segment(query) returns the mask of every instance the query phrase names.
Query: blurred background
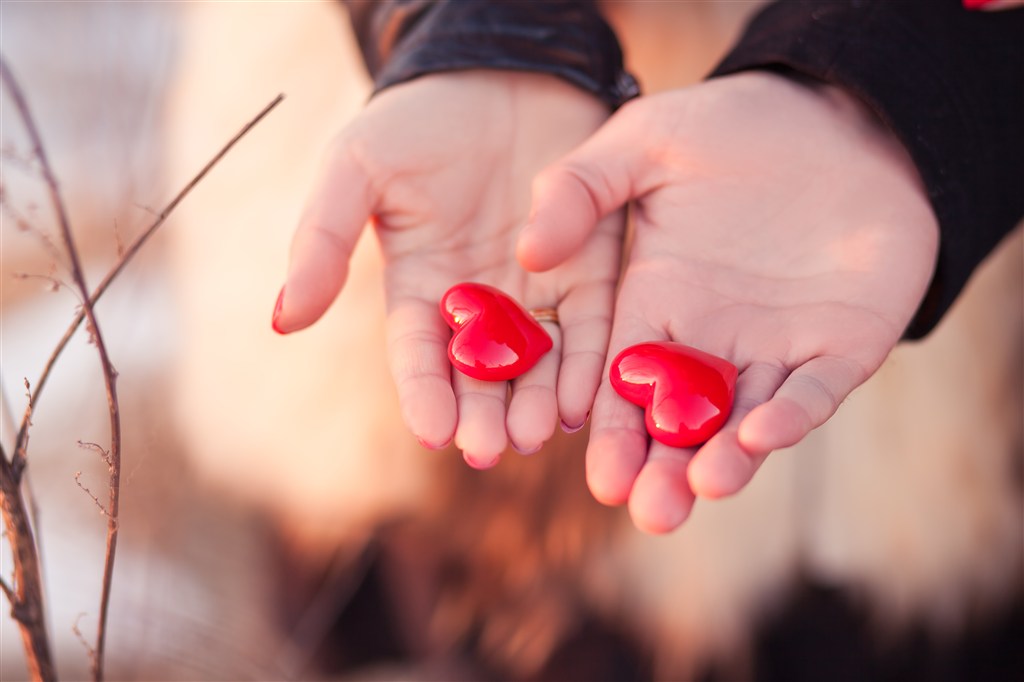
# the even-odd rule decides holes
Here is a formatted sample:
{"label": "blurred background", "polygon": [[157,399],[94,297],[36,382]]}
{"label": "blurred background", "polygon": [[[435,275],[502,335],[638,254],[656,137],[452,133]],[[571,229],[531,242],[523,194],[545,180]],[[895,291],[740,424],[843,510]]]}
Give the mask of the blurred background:
{"label": "blurred background", "polygon": [[[119,377],[120,407],[124,429],[121,527],[108,636],[109,679],[222,679],[274,677],[275,646],[268,625],[260,565],[267,563],[260,542],[262,522],[199,483],[172,425],[168,373],[180,338],[170,283],[166,236],[161,231],[125,271],[96,310]],[[119,250],[153,222],[157,213],[191,177],[168,169],[167,106],[183,47],[181,5],[176,3],[4,2],[0,6],[0,50],[24,90],[60,185],[91,287],[118,260]],[[67,348],[41,397],[31,430],[29,476],[38,507],[50,630],[60,674],[64,679],[86,679],[89,660],[75,628],[94,646],[107,519],[79,483],[107,503],[107,470],[99,455],[78,441],[109,445],[106,397],[96,351],[81,332]],[[0,436],[8,453],[25,405],[25,381],[34,382],[78,306],[47,195],[20,120],[6,95],[2,102],[3,200],[0,344],[5,415]],[[20,636],[4,605],[0,631],[0,680],[24,678]],[[2,564],[6,579],[11,567],[5,542]],[[202,151],[208,159],[230,135]],[[206,160],[199,154],[192,160],[192,175]]]}
{"label": "blurred background", "polygon": [[[343,12],[335,3],[0,2],[0,50],[27,96],[67,204],[90,284],[96,284],[130,242],[233,134],[280,92],[287,99],[202,182],[120,277],[96,310],[117,371],[123,427],[122,522],[109,626],[107,664],[109,679],[280,679],[331,676],[358,679],[583,679],[582,660],[598,661],[607,676],[671,679],[791,679],[801,656],[834,679],[907,679],[905,662],[937,661],[929,679],[1009,679],[1022,663],[1000,649],[962,642],[999,642],[1021,633],[1023,538],[1021,465],[1021,231],[999,250],[939,330],[925,342],[899,349],[881,373],[847,401],[838,416],[799,447],[773,457],[743,495],[701,507],[683,531],[661,539],[635,533],[620,510],[600,509],[582,489],[582,432],[529,459],[508,455],[492,473],[469,473],[457,453],[425,453],[401,428],[382,350],[383,318],[379,256],[372,238],[361,241],[345,293],[317,327],[291,338],[276,337],[269,324],[295,220],[330,136],[361,109],[370,88]],[[106,523],[89,492],[106,501],[106,465],[85,443],[108,444],[106,396],[94,347],[79,333],[65,352],[35,411],[29,450],[30,481],[38,507],[50,630],[62,678],[85,679],[90,661],[74,629],[94,643]],[[0,438],[9,452],[27,391],[77,309],[44,186],[13,107],[5,95],[0,104],[3,206],[0,240],[0,365],[5,413]],[[706,73],[759,3],[605,3],[647,92],[693,83]],[[20,635],[6,613],[0,621],[0,680],[25,678]],[[884,658],[909,640],[911,658]],[[845,638],[861,649],[828,648]],[[10,575],[6,543],[0,573]]]}

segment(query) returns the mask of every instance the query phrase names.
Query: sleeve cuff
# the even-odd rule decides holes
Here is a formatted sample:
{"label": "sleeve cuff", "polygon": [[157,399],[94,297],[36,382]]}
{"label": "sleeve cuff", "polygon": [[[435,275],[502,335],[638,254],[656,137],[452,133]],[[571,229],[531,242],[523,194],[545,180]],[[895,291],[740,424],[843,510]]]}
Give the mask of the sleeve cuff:
{"label": "sleeve cuff", "polygon": [[929,290],[904,336],[916,339],[928,333],[952,304],[976,266],[1024,216],[1024,194],[1018,185],[1024,174],[1024,20],[1024,11],[976,12],[966,11],[958,0],[848,0],[844,2],[778,2],[765,9],[751,22],[736,48],[712,71],[711,78],[756,68],[790,71],[838,86],[862,100],[899,137],[917,166],[940,226],[940,247],[935,273]]}
{"label": "sleeve cuff", "polygon": [[376,63],[382,65],[375,71],[375,92],[429,73],[478,68],[530,71],[555,75],[593,94],[613,109],[639,94],[638,82],[623,68],[623,57],[615,34],[602,18],[592,2],[490,2],[381,3],[393,6],[392,11],[380,8],[373,31],[379,38],[379,53],[366,61],[372,66]]}

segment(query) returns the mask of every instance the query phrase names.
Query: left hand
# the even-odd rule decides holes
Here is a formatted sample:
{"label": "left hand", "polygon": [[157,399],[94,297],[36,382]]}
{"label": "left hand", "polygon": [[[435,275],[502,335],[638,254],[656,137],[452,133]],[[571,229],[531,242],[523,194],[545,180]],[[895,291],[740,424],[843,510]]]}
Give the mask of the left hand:
{"label": "left hand", "polygon": [[629,102],[580,148],[543,172],[535,183],[533,218],[519,239],[519,258],[527,269],[544,271],[576,251],[600,217],[634,200],[635,236],[617,299],[608,359],[629,345],[652,340],[674,340],[728,359],[740,369],[733,412],[724,427],[700,448],[676,449],[648,439],[641,410],[617,396],[605,376],[595,401],[587,457],[588,484],[599,502],[628,504],[635,525],[650,532],[667,532],[683,523],[697,497],[719,497],[741,490],[770,452],[796,443],[831,416],[846,396],[875,372],[899,339],[923,297],[934,267],[938,233],[936,220],[915,170],[902,146],[856,101],[831,87],[802,85],[776,74],[751,72]]}

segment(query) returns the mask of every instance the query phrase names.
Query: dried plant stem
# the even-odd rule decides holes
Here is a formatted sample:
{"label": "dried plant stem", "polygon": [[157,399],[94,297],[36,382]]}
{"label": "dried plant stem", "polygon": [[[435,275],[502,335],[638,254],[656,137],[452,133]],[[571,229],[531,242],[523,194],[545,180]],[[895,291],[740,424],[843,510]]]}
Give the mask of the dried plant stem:
{"label": "dried plant stem", "polygon": [[[93,307],[114,280],[150,237],[161,227],[172,212],[191,191],[244,136],[284,99],[284,94],[279,94],[228,141],[158,214],[154,222],[133,240],[117,263],[107,274],[96,288],[88,301]],[[57,360],[85,317],[84,308],[78,312],[47,361],[31,395],[16,438],[14,457],[14,470],[18,474],[24,466],[27,447],[28,431],[34,406]]]}
{"label": "dried plant stem", "polygon": [[[16,471],[4,452],[0,462],[0,506],[12,551],[14,567],[14,586],[4,592],[11,604],[11,614],[19,626],[23,641],[29,673],[36,680],[56,680],[56,672],[46,630],[43,592],[38,553],[20,484],[21,470]],[[27,116],[23,98],[4,60],[0,57],[0,74],[4,87],[8,89],[21,115]]]}
{"label": "dried plant stem", "polygon": [[116,384],[117,374],[110,359],[99,323],[95,316],[83,270],[65,204],[34,119],[19,85],[5,62],[0,59],[0,75],[6,88],[12,99],[29,136],[34,156],[39,160],[43,180],[47,188],[52,206],[57,218],[60,232],[69,260],[73,281],[83,301],[82,308],[100,359],[107,396],[110,425],[109,491],[107,536],[96,650],[93,667],[93,678],[100,681],[103,677],[103,657],[109,601],[119,528],[118,519],[120,491],[121,427]]}
{"label": "dried plant stem", "polygon": [[35,680],[56,680],[56,673],[45,625],[43,593],[39,560],[21,488],[14,480],[6,453],[0,459],[0,507],[12,550],[14,567],[14,586],[8,586],[5,582],[3,591],[10,603],[12,616],[19,626],[26,656],[29,674]]}
{"label": "dried plant stem", "polygon": [[16,596],[14,590],[8,585],[6,581],[0,578],[0,590],[12,605],[16,601]]}
{"label": "dried plant stem", "polygon": [[245,134],[283,100],[280,94],[229,141],[172,200],[157,216],[156,220],[120,255],[119,260],[90,296],[66,210],[55,175],[44,150],[39,132],[20,87],[4,60],[0,56],[0,78],[11,97],[28,134],[56,215],[63,243],[69,257],[74,286],[82,298],[81,308],[48,360],[33,391],[29,389],[27,404],[10,460],[0,445],[0,504],[14,559],[14,585],[9,585],[0,578],[0,589],[11,604],[12,614],[22,633],[30,675],[36,680],[56,680],[56,673],[45,625],[44,602],[38,551],[22,491],[23,474],[27,461],[28,433],[35,405],[56,361],[81,323],[85,320],[101,360],[109,408],[111,445],[105,456],[109,471],[109,501],[104,510],[108,518],[105,559],[96,647],[90,649],[93,680],[102,680],[108,613],[119,526],[119,506],[121,455],[121,428],[116,386],[117,374],[110,360],[94,310],[95,304],[122,270],[183,199]]}

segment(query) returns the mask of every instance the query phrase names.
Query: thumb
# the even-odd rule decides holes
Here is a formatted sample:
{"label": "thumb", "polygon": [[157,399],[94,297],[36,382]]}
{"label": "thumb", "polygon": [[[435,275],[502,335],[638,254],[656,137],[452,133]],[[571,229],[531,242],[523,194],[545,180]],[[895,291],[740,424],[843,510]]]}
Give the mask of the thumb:
{"label": "thumb", "polygon": [[638,142],[642,140],[642,130],[635,127],[635,117],[628,115],[628,106],[621,109],[582,145],[537,175],[532,185],[532,205],[527,224],[519,235],[517,246],[517,259],[526,270],[543,271],[554,267],[572,256],[588,238],[601,218],[623,206],[640,193],[636,189],[645,170],[642,163],[646,156]]}
{"label": "thumb", "polygon": [[365,171],[345,148],[341,148],[326,164],[316,183],[292,239],[287,277],[277,301],[273,317],[273,328],[282,335],[307,327],[319,319],[338,295],[347,277],[350,258],[360,234],[374,207],[370,180]]}

